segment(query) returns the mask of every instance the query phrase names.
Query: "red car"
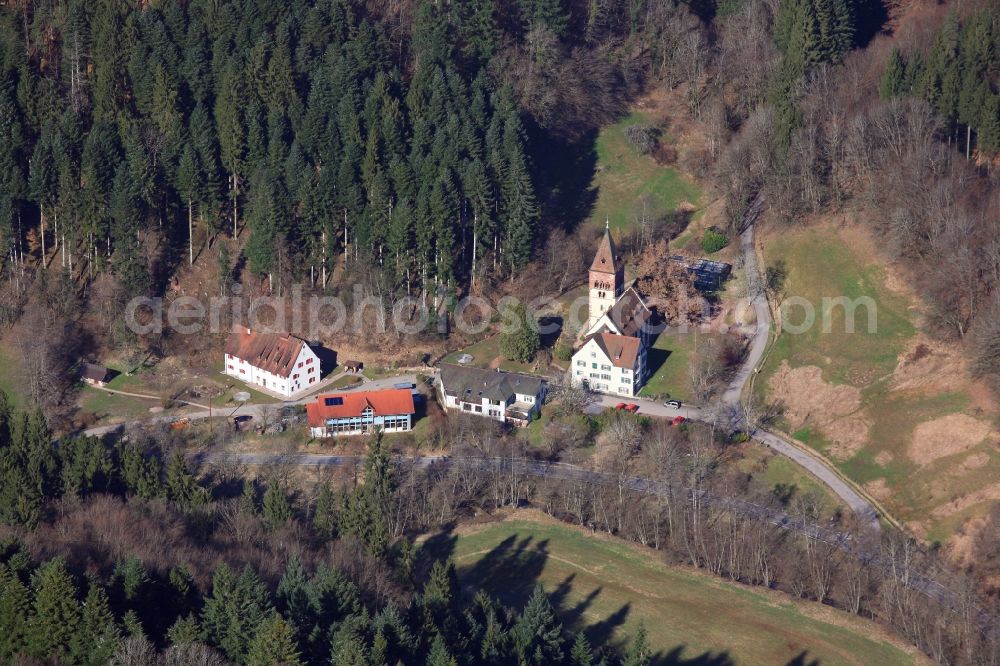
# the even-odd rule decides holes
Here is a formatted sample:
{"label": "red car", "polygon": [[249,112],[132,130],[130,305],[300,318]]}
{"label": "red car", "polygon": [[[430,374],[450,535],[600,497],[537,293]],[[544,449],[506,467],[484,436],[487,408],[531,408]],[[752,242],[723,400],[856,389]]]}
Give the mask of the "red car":
{"label": "red car", "polygon": [[625,410],[630,411],[628,412],[634,413],[638,411],[639,410],[639,406],[638,405],[633,403],[630,403],[625,406]]}
{"label": "red car", "polygon": [[677,416],[672,419],[671,424],[672,425],[679,425],[685,422],[685,420],[686,420],[684,416]]}
{"label": "red car", "polygon": [[627,408],[626,403],[619,403],[613,408],[617,410],[623,410]]}

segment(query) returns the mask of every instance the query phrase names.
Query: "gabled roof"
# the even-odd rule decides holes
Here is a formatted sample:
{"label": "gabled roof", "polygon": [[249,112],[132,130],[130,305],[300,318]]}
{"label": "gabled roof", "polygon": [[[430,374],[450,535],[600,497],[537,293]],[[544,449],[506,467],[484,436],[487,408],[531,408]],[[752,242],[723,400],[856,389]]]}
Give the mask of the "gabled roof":
{"label": "gabled roof", "polygon": [[640,350],[640,340],[635,337],[617,335],[612,333],[600,332],[587,337],[584,342],[584,346],[592,340],[597,344],[602,351],[615,367],[629,369],[633,369]]}
{"label": "gabled roof", "polygon": [[362,416],[366,409],[371,409],[374,416],[411,415],[415,413],[412,391],[407,389],[389,389],[377,391],[333,394],[324,394],[317,396],[316,401],[305,406],[310,427],[323,427],[328,419],[336,419]]}
{"label": "gabled roof", "polygon": [[650,316],[651,312],[644,302],[642,298],[633,287],[629,287],[622,294],[611,308],[607,314],[614,323],[621,335],[633,337],[638,337]]}
{"label": "gabled roof", "polygon": [[605,233],[602,238],[595,256],[590,268],[591,271],[613,274],[617,273],[621,268],[621,259],[617,252],[609,228],[606,228]]}
{"label": "gabled roof", "polygon": [[[633,337],[640,337],[652,313],[642,298],[633,287],[629,287],[619,297],[611,308],[595,322],[594,326],[588,331],[589,334],[607,332]],[[610,320],[610,326],[605,322]]]}
{"label": "gabled roof", "polygon": [[304,340],[288,333],[279,334],[258,332],[242,326],[234,327],[225,347],[225,353],[233,357],[243,360],[260,369],[282,377],[288,377],[294,367],[295,362],[304,346],[308,346]]}
{"label": "gabled roof", "polygon": [[544,380],[533,376],[517,373],[467,367],[451,364],[442,364],[440,381],[445,394],[471,402],[479,402],[483,399],[505,401],[515,394],[528,395],[538,395]]}
{"label": "gabled roof", "polygon": [[107,379],[109,372],[107,368],[98,364],[85,363],[81,370],[81,378],[98,382],[102,382]]}

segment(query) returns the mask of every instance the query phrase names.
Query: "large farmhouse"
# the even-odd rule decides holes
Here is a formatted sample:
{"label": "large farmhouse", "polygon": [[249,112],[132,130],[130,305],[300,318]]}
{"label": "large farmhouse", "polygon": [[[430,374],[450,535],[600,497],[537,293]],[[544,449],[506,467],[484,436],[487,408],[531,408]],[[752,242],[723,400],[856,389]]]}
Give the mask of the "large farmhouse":
{"label": "large farmhouse", "polygon": [[234,327],[225,347],[224,373],[282,396],[288,397],[320,381],[320,360],[305,341],[291,334],[263,333],[243,327]]}
{"label": "large farmhouse", "polygon": [[387,432],[401,432],[412,430],[415,411],[412,389],[390,389],[376,391],[319,395],[314,402],[306,405],[307,418],[312,436],[320,438],[370,433],[377,428]]}
{"label": "large farmhouse", "polygon": [[608,227],[605,232],[589,271],[589,312],[588,329],[581,345],[572,357],[571,377],[574,383],[583,384],[596,391],[631,397],[637,394],[647,379],[647,351],[656,336],[651,325],[651,311],[633,287],[626,287],[624,279],[624,263],[617,252]]}
{"label": "large farmhouse", "polygon": [[448,409],[485,417],[519,426],[527,425],[539,410],[545,395],[545,383],[542,379],[524,374],[466,367],[453,364],[442,364],[439,384],[443,406]]}

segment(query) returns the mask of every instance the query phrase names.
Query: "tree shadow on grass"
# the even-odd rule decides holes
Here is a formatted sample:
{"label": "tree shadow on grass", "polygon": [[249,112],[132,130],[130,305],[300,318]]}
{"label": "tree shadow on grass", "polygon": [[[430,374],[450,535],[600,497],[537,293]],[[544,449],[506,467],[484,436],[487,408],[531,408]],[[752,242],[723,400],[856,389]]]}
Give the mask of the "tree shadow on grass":
{"label": "tree shadow on grass", "polygon": [[818,659],[810,658],[807,651],[803,651],[788,662],[786,666],[820,666],[822,662]]}
{"label": "tree shadow on grass", "polygon": [[705,652],[700,655],[685,658],[684,653],[686,649],[686,645],[680,645],[665,653],[657,653],[652,659],[650,663],[655,666],[736,666],[736,663],[726,650],[717,653]]}
{"label": "tree shadow on grass", "polygon": [[[481,588],[502,604],[517,609],[523,608],[540,578],[550,555],[548,540],[533,541],[533,537],[511,534],[491,548],[476,561],[468,564],[457,563],[465,594],[471,595]],[[632,604],[628,602],[597,622],[587,623],[587,612],[601,596],[604,588],[599,586],[587,592],[573,587],[577,582],[577,574],[571,573],[545,592],[564,627],[574,632],[583,632],[595,650],[607,655],[623,655],[627,651],[631,634],[623,636],[621,631],[632,612]],[[685,656],[686,645],[679,645],[666,652],[660,651],[652,656],[650,663],[656,666],[736,666],[728,652],[705,652],[699,655]],[[454,553],[455,537],[450,532],[438,534],[425,541],[420,553],[448,556]],[[792,662],[788,666],[815,666],[804,662]]]}

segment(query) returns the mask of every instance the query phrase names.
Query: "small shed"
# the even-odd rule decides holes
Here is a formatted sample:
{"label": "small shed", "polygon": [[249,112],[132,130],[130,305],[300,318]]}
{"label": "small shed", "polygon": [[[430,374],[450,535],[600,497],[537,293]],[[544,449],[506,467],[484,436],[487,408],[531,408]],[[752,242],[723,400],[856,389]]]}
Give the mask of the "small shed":
{"label": "small shed", "polygon": [[88,384],[94,386],[102,387],[106,385],[110,378],[109,370],[105,367],[100,365],[88,363],[84,363],[81,370],[81,379]]}
{"label": "small shed", "polygon": [[349,372],[360,372],[364,368],[363,362],[356,360],[345,360],[343,363],[344,369]]}

